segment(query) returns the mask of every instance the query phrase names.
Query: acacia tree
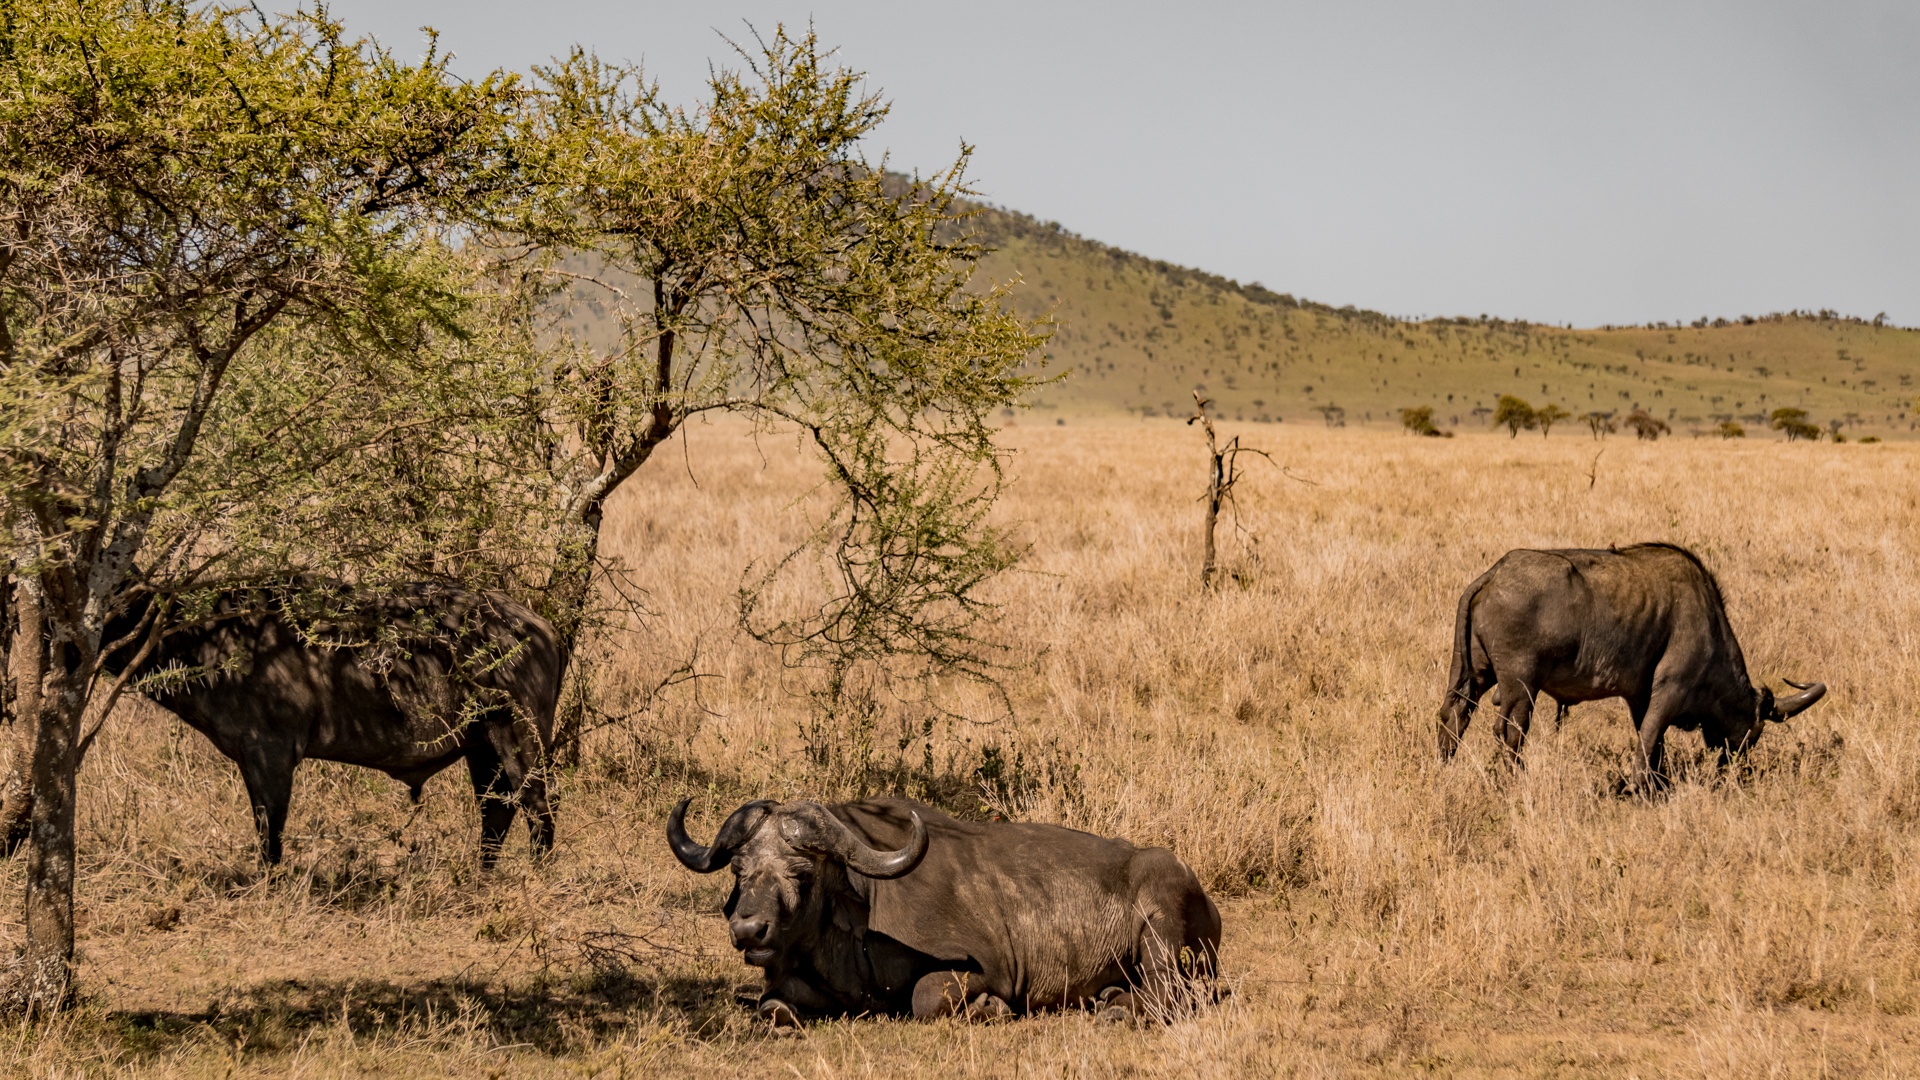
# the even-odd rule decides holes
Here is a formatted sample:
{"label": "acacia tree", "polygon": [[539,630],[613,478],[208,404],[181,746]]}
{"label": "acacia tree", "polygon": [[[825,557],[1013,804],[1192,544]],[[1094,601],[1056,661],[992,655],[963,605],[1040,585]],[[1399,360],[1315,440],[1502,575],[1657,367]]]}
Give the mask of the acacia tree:
{"label": "acacia tree", "polygon": [[483,416],[484,358],[442,364],[458,341],[474,268],[441,238],[501,171],[500,139],[517,94],[510,81],[458,82],[435,56],[406,66],[317,15],[267,19],[254,10],[135,0],[7,0],[0,4],[0,46],[8,75],[0,91],[0,477],[17,589],[37,609],[44,631],[14,635],[15,670],[31,669],[20,697],[31,734],[25,948],[14,996],[36,1015],[62,1006],[72,987],[75,782],[84,712],[115,648],[140,639],[103,640],[108,622],[142,592],[165,594],[306,564],[301,555],[332,550],[405,565],[435,548],[434,508],[400,514],[393,470],[439,451],[460,452],[449,419]]}
{"label": "acacia tree", "polygon": [[1809,420],[1807,410],[1790,407],[1781,407],[1773,410],[1770,416],[1770,426],[1775,430],[1782,431],[1789,442],[1799,439],[1817,441],[1820,434],[1820,428]]}
{"label": "acacia tree", "polygon": [[1538,426],[1538,418],[1536,412],[1525,400],[1512,395],[1501,395],[1498,400],[1492,418],[1493,427],[1506,426],[1510,429],[1510,438],[1516,438],[1520,429],[1531,430]]}
{"label": "acacia tree", "polygon": [[1638,439],[1656,442],[1660,435],[1671,432],[1670,425],[1665,421],[1654,416],[1642,408],[1636,407],[1623,420],[1624,425],[1634,430]]}
{"label": "acacia tree", "polygon": [[1572,416],[1571,412],[1556,404],[1548,404],[1535,411],[1534,416],[1535,422],[1542,432],[1543,438],[1549,436],[1553,425]]}
{"label": "acacia tree", "polygon": [[1022,368],[1042,339],[1007,309],[1005,288],[973,279],[983,249],[963,232],[964,153],[950,169],[927,180],[904,180],[865,158],[860,144],[889,111],[856,72],[830,66],[812,34],[792,38],[782,29],[742,56],[745,71],[716,70],[698,108],[671,106],[637,68],[610,65],[580,51],[536,73],[537,105],[522,136],[541,193],[515,233],[580,253],[552,267],[556,281],[611,313],[618,339],[598,347],[576,340],[531,425],[560,503],[561,526],[542,605],[573,647],[592,616],[605,502],[692,416],[721,410],[800,430],[817,452],[840,499],[813,539],[829,554],[834,594],[804,613],[768,611],[768,584],[800,563],[800,552],[751,576],[741,591],[741,619],[751,632],[788,650],[793,661],[827,661],[836,697],[849,664],[909,659],[922,670],[987,676],[991,657],[978,632],[989,609],[979,587],[1018,553],[986,519],[1002,479],[991,414],[1020,400],[1036,379]]}

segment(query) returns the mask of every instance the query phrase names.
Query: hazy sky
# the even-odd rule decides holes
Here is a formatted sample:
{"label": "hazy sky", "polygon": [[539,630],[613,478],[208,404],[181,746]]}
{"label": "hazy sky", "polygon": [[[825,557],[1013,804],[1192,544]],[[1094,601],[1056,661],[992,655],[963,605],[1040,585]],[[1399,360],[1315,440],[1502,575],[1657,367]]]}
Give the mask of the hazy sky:
{"label": "hazy sky", "polygon": [[1920,2],[1570,3],[1010,3],[988,0],[940,5],[819,0],[656,3],[597,0],[336,0],[331,9],[352,27],[411,53],[430,23],[469,73],[500,66],[522,69],[579,42],[610,58],[642,61],[674,99],[694,101],[709,62],[731,62],[722,34],[744,41],[748,25],[806,24],[895,103],[875,142],[901,167],[931,170],[949,162],[963,139],[977,146],[971,175],[986,197],[1108,243],[1314,299],[1407,315],[1488,314],[1585,325],[1822,308],[1920,326]]}

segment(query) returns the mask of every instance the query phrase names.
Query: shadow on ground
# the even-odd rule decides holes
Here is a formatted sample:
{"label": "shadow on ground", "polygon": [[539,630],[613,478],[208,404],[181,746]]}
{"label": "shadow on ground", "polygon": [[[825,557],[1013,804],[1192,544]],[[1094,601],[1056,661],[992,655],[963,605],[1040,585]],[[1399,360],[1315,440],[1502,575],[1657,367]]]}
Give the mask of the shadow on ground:
{"label": "shadow on ground", "polygon": [[282,980],[228,992],[198,1013],[159,1010],[108,1013],[108,1023],[126,1053],[136,1057],[158,1056],[188,1043],[215,1041],[239,1051],[272,1053],[293,1047],[310,1037],[344,1030],[357,1039],[445,1040],[521,1046],[559,1056],[619,1038],[630,1026],[671,1024],[694,1038],[709,1038],[740,1025],[748,1016],[732,981],[715,978],[598,974],[508,986],[452,979],[406,984],[358,979],[338,981]]}

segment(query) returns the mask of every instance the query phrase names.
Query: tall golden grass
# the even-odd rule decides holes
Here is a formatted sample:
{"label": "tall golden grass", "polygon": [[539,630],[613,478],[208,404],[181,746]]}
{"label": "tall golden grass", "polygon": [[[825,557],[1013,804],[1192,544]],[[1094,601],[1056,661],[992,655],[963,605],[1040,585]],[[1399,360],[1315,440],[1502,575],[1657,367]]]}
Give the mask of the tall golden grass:
{"label": "tall golden grass", "polygon": [[[1255,467],[1221,536],[1227,583],[1213,594],[1197,588],[1204,452],[1194,431],[1170,422],[1010,426],[1018,480],[1003,510],[1032,546],[1026,569],[999,582],[1012,717],[976,689],[944,688],[957,719],[899,703],[866,734],[841,732],[836,769],[805,753],[808,677],[735,630],[734,592],[748,563],[780,554],[805,531],[815,474],[791,441],[698,425],[617,506],[609,547],[629,561],[649,612],[602,657],[603,708],[631,716],[595,733],[579,767],[559,778],[560,848],[537,868],[519,851],[490,877],[473,870],[478,825],[460,769],[436,779],[411,817],[401,785],[360,769],[309,762],[297,781],[285,869],[261,876],[239,777],[200,737],[149,707],[119,715],[83,772],[82,1009],[52,1030],[0,1033],[14,1072],[58,1077],[127,1067],[159,1075],[1005,1076],[1531,1074],[1718,1076],[1897,1075],[1920,1068],[1920,841],[1919,451],[1912,447],[1484,436],[1445,441],[1282,425],[1241,430],[1286,468]],[[1071,1013],[986,1027],[853,1019],[775,1039],[735,999],[758,989],[716,916],[727,884],[679,869],[660,836],[667,806],[692,794],[703,830],[746,797],[837,795],[859,786],[846,761],[875,764],[865,776],[960,804],[1174,847],[1223,902],[1228,1003],[1164,1028],[1120,1029]],[[1768,732],[1737,776],[1719,776],[1691,734],[1670,737],[1675,790],[1654,803],[1616,796],[1632,737],[1618,703],[1579,705],[1558,728],[1538,723],[1520,771],[1501,766],[1484,712],[1452,766],[1437,765],[1434,731],[1458,591],[1504,551],[1517,546],[1596,546],[1653,539],[1688,545],[1718,573],[1756,681],[1820,678],[1833,690],[1813,711]],[[644,694],[690,657],[705,677]],[[21,894],[19,862],[0,867],[0,897]],[[12,905],[0,941],[20,938]]]}

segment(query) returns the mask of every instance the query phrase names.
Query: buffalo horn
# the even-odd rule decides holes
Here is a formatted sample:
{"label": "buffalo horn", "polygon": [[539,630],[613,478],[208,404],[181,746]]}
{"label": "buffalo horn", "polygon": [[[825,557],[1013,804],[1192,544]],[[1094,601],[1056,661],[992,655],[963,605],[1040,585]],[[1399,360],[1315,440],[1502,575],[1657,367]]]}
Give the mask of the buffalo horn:
{"label": "buffalo horn", "polygon": [[929,842],[928,832],[917,812],[911,812],[911,831],[906,846],[894,851],[880,851],[868,845],[859,835],[830,813],[821,814],[834,834],[827,844],[827,852],[843,860],[848,868],[870,878],[881,879],[897,878],[911,871],[925,855]]}
{"label": "buffalo horn", "polygon": [[1776,699],[1775,708],[1782,719],[1789,718],[1810,707],[1822,698],[1828,690],[1824,683],[1816,682],[1803,684],[1788,680],[1783,680],[1800,692]]}
{"label": "buffalo horn", "polygon": [[691,839],[685,830],[684,819],[691,798],[684,798],[673,808],[667,824],[667,838],[678,860],[689,869],[699,873],[714,873],[729,864],[737,848],[751,836],[767,809],[775,804],[769,800],[759,800],[745,804],[731,814],[721,826],[711,846],[704,846]]}

